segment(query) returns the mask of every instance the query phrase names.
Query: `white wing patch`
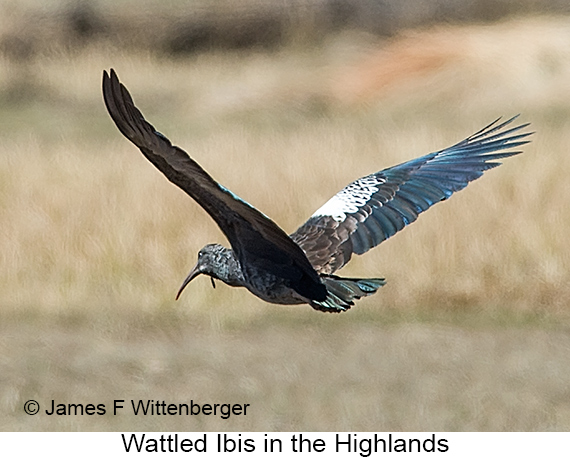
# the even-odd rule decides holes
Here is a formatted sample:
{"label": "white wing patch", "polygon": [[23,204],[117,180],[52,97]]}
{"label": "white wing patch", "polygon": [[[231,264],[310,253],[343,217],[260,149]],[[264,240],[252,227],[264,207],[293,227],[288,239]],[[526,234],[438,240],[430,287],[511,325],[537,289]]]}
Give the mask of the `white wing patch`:
{"label": "white wing patch", "polygon": [[336,222],[341,222],[346,219],[346,215],[357,212],[359,208],[365,205],[370,200],[371,196],[379,190],[378,186],[386,182],[385,178],[370,175],[353,182],[340,191],[315,212],[311,217],[326,216],[331,216]]}

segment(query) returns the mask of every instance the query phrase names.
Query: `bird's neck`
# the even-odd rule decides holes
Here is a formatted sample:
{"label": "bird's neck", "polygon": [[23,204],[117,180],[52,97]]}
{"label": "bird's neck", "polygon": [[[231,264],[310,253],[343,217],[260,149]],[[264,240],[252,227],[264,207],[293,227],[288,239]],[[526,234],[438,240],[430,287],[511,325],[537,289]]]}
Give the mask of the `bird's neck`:
{"label": "bird's neck", "polygon": [[216,272],[218,279],[230,286],[236,287],[245,286],[245,281],[244,276],[240,265],[232,249],[225,249],[218,258],[218,262]]}

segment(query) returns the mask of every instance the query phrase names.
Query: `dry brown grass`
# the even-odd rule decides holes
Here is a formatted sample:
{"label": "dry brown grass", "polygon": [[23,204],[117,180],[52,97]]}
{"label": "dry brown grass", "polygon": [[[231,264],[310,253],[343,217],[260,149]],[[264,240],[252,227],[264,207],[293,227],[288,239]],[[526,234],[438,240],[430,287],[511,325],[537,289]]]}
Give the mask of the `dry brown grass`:
{"label": "dry brown grass", "polygon": [[[496,89],[474,93],[470,84],[442,84],[443,73],[426,79],[424,90],[392,90],[389,96],[357,108],[341,105],[329,89],[346,73],[343,55],[365,54],[370,46],[347,36],[318,49],[288,49],[276,54],[208,55],[175,62],[96,48],[75,57],[40,58],[26,64],[1,63],[0,158],[0,287],[1,292],[0,374],[0,428],[7,430],[215,429],[518,430],[561,430],[570,427],[568,355],[570,190],[568,182],[570,131],[570,56],[560,52],[559,43],[570,38],[570,28],[556,21],[556,34],[543,44],[556,69],[550,78],[541,71],[522,71],[524,90],[510,89],[510,97],[495,97]],[[214,224],[200,208],[164,179],[114,128],[104,109],[100,92],[101,71],[114,66],[151,122],[185,149],[220,181],[291,231],[336,191],[356,177],[455,143],[500,115],[521,113],[537,133],[523,155],[513,158],[444,204],[435,207],[402,233],[365,256],[355,258],[342,274],[387,277],[389,285],[341,316],[318,314],[307,307],[279,307],[261,302],[247,292],[196,280],[177,304],[172,298],[203,243],[224,241]],[[26,399],[85,402],[124,398],[249,402],[256,406],[250,418],[230,422],[117,418],[66,418],[26,417],[21,408]],[[480,77],[477,88],[508,86],[513,72],[497,73],[491,78]],[[473,68],[456,65],[452,74],[471,82]],[[492,30],[492,38],[519,26],[505,23]],[[502,51],[505,60],[520,48],[513,50],[508,39]],[[527,69],[541,64],[531,59]]]}
{"label": "dry brown grass", "polygon": [[[331,323],[319,318],[286,322],[274,316],[234,329],[221,329],[171,315],[155,320],[132,316],[110,321],[100,317],[60,320],[43,317],[13,319],[2,323],[3,350],[23,356],[0,361],[2,430],[162,431],[169,430],[251,431],[340,430],[365,431],[428,431],[567,430],[570,423],[569,380],[570,338],[567,331],[554,328],[521,327],[477,328],[417,323],[386,324],[374,318],[365,322],[348,319]],[[211,416],[189,417],[111,415],[113,400],[163,400],[170,403],[193,402],[250,403],[249,414],[225,420]],[[47,408],[52,399],[62,403],[105,403],[108,415],[49,418],[45,415],[25,416],[21,405],[31,397]]]}

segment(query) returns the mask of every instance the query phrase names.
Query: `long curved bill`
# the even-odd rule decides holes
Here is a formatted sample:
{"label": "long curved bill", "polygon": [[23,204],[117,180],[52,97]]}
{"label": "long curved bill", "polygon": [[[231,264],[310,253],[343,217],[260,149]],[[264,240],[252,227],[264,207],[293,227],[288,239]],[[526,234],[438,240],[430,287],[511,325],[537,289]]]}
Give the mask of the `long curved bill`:
{"label": "long curved bill", "polygon": [[197,276],[201,274],[201,272],[199,268],[199,264],[197,263],[190,272],[184,281],[179,290],[176,296],[177,301],[179,297],[186,286]]}

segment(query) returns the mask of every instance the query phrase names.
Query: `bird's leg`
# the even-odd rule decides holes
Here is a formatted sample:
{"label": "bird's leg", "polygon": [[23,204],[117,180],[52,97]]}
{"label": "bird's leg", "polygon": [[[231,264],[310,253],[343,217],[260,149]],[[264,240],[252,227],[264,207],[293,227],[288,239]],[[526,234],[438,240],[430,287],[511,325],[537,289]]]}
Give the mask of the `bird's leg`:
{"label": "bird's leg", "polygon": [[212,285],[214,289],[216,288],[215,284],[214,279],[213,277],[210,277]]}

